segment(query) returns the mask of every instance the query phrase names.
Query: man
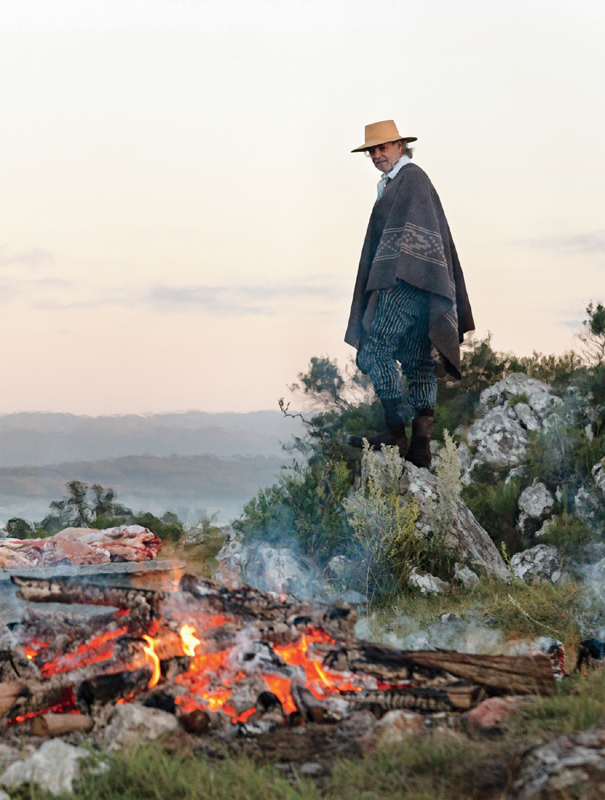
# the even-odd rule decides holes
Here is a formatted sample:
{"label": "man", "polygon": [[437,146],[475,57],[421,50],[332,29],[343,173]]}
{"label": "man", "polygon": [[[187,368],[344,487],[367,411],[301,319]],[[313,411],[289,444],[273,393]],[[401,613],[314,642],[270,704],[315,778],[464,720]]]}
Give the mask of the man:
{"label": "man", "polygon": [[[368,438],[371,447],[379,450],[382,444],[398,446],[402,455],[417,466],[429,467],[431,462],[430,443],[437,389],[433,353],[437,354],[445,370],[460,380],[460,345],[466,332],[475,328],[458,257],[438,195],[424,171],[411,162],[410,142],[416,141],[416,137],[401,137],[393,120],[387,120],[365,126],[365,143],[351,152],[367,153],[376,168],[383,173],[378,185],[378,197],[372,211],[362,251],[345,341],[358,349],[357,365],[371,380],[384,409],[385,431]],[[409,395],[403,404],[401,377],[397,361],[407,379]],[[412,436],[408,447],[405,423],[412,418]],[[362,437],[351,437],[349,443],[356,447],[364,446]]]}

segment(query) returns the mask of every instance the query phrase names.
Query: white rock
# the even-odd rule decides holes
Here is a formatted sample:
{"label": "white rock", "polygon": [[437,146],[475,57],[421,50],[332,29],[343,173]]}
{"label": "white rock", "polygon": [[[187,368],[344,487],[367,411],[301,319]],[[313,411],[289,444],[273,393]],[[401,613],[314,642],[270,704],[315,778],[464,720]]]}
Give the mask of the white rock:
{"label": "white rock", "polygon": [[332,721],[339,722],[349,717],[352,712],[352,707],[350,702],[344,698],[332,694],[325,702],[328,718]]}
{"label": "white rock", "polygon": [[505,485],[507,485],[514,479],[522,478],[525,472],[525,466],[518,466],[510,470],[505,480]]}
{"label": "white rock", "polygon": [[543,544],[539,545],[514,555],[511,560],[511,568],[514,576],[528,584],[535,582],[555,582],[562,577],[561,565],[558,559],[558,551],[556,547]]}
{"label": "white rock", "polygon": [[605,459],[601,459],[592,467],[592,477],[597,491],[602,499],[605,500]]}
{"label": "white rock", "polygon": [[4,790],[0,790],[0,800],[11,800],[10,795],[6,792]]}
{"label": "white rock", "polygon": [[517,418],[523,427],[528,430],[537,431],[540,429],[540,423],[536,415],[528,404],[520,402],[513,407]]}
{"label": "white rock", "polygon": [[525,394],[528,399],[528,406],[541,417],[544,412],[559,400],[555,396],[551,387],[543,382],[529,377],[522,373],[512,373],[502,380],[485,389],[480,395],[480,404],[485,407],[491,407],[507,403],[510,398],[516,395]]}
{"label": "white rock", "polygon": [[328,574],[332,577],[343,579],[349,574],[353,566],[352,560],[341,554],[330,557],[327,566]]}
{"label": "white rock", "polygon": [[400,743],[411,736],[421,733],[424,728],[424,719],[422,715],[414,712],[403,710],[390,710],[376,724],[375,732],[376,742],[377,746],[388,746]]}
{"label": "white rock", "polygon": [[178,721],[175,715],[159,709],[145,707],[137,703],[117,705],[110,718],[104,736],[105,741],[109,750],[114,750],[131,747],[138,744],[151,741],[168,732],[174,730],[178,727]]}
{"label": "white rock", "polygon": [[533,519],[539,519],[549,512],[552,508],[555,501],[553,496],[544,484],[535,479],[531,486],[524,490],[521,495],[518,502],[519,509]]}
{"label": "white rock", "polygon": [[545,520],[542,526],[535,534],[536,538],[544,537],[549,531],[549,530],[555,522],[555,518],[551,518],[546,520]]}
{"label": "white rock", "polygon": [[9,788],[16,788],[26,783],[35,783],[42,789],[56,796],[73,791],[73,782],[80,777],[80,760],[89,758],[90,754],[86,749],[69,745],[61,739],[53,739],[43,743],[39,750],[33,755],[22,761],[18,761],[10,765],[0,779],[3,785]]}
{"label": "white rock", "polygon": [[445,589],[449,588],[449,584],[436,577],[426,573],[422,574],[416,567],[410,572],[409,579],[409,584],[420,589],[421,593],[426,594],[437,594],[442,593]]}
{"label": "white rock", "polygon": [[479,583],[479,578],[476,573],[471,570],[468,566],[456,562],[454,568],[454,578],[463,584],[464,588],[470,588]]}
{"label": "white rock", "polygon": [[295,593],[300,596],[305,595],[310,576],[309,572],[296,557],[291,549],[283,547],[274,547],[264,543],[255,546],[248,546],[244,555],[242,566],[243,577],[246,582],[258,588],[278,594],[286,594]]}
{"label": "white rock", "polygon": [[[501,556],[489,535],[480,525],[461,498],[457,496],[453,517],[449,523],[447,533],[443,540],[443,546],[450,550],[457,560],[470,565],[479,572],[492,574],[505,579],[509,573]],[[440,485],[437,477],[425,469],[419,468],[406,461],[404,468],[402,499],[408,501],[415,498],[418,503],[418,515],[417,528],[421,536],[429,536],[433,534],[432,527],[433,523],[432,514],[435,503],[440,501]]]}
{"label": "white rock", "polygon": [[516,466],[525,458],[527,451],[527,436],[525,430],[518,421],[511,419],[502,407],[497,407],[488,411],[485,416],[475,421],[468,431],[467,436],[469,445],[476,447],[475,456],[478,460],[502,466]]}

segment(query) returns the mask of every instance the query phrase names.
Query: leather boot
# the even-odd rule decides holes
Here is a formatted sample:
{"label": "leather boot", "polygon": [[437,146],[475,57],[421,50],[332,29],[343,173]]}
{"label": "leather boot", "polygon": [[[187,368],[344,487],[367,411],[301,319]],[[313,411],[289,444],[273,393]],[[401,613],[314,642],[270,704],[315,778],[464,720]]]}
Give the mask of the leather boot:
{"label": "leather boot", "polygon": [[[371,437],[367,437],[370,447],[374,450],[380,451],[382,443],[389,446],[399,446],[400,456],[405,457],[408,446],[407,438],[405,428],[405,412],[402,397],[394,399],[381,401],[384,410],[385,420],[385,430]],[[353,436],[348,439],[349,445],[354,447],[363,448],[363,437]]]}
{"label": "leather boot", "polygon": [[418,409],[412,423],[412,435],[409,448],[406,455],[406,459],[418,467],[430,468],[432,457],[430,449],[430,439],[433,431],[434,421],[434,409]]}

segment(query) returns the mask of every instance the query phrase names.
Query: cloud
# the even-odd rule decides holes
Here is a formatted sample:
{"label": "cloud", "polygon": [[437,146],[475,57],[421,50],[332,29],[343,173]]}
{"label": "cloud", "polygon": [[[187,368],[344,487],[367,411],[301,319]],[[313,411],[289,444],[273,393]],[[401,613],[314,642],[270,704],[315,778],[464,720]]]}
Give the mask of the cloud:
{"label": "cloud", "polygon": [[284,302],[306,298],[334,300],[342,294],[334,287],[329,285],[300,283],[302,284],[217,286],[198,285],[180,286],[156,286],[150,289],[147,297],[148,301],[155,309],[167,312],[202,311],[215,316],[256,315],[275,314]]}
{"label": "cloud", "polygon": [[7,305],[23,296],[32,295],[38,295],[42,293],[46,295],[56,289],[65,289],[71,286],[70,282],[63,279],[57,278],[23,279],[15,278],[8,276],[2,276],[0,279],[0,304]]}
{"label": "cloud", "polygon": [[12,267],[25,267],[35,270],[51,266],[55,266],[56,262],[53,252],[40,248],[34,248],[13,252],[10,251],[6,245],[0,246],[0,269],[6,269]]}
{"label": "cloud", "polygon": [[605,231],[596,231],[591,233],[579,234],[574,234],[565,236],[525,240],[527,245],[528,243],[531,247],[555,250],[569,254],[586,254],[605,253]]}
{"label": "cloud", "polygon": [[185,313],[227,317],[258,315],[275,315],[285,308],[306,301],[314,301],[316,313],[325,313],[324,302],[330,304],[344,296],[344,290],[333,285],[310,279],[305,282],[288,284],[242,285],[225,285],[221,286],[201,284],[179,285],[156,285],[149,287],[125,286],[114,288],[107,293],[84,286],[72,288],[72,299],[46,294],[34,303],[36,309],[53,311],[72,310],[91,310],[111,307],[124,308],[147,308],[160,313]]}

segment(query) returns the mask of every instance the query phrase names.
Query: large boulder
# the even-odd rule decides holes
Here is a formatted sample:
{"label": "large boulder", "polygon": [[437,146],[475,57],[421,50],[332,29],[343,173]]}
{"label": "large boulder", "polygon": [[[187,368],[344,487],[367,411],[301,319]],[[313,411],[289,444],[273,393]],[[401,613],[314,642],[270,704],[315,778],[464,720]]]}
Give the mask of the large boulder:
{"label": "large boulder", "polygon": [[484,417],[476,420],[467,431],[467,440],[469,445],[476,448],[475,459],[480,462],[485,462],[500,466],[514,467],[524,459],[527,453],[527,435],[525,429],[515,417],[513,410],[509,407],[497,407],[487,411]]}
{"label": "large boulder", "polygon": [[532,548],[513,555],[511,561],[511,568],[514,576],[528,584],[543,582],[558,583],[563,576],[562,568],[558,555],[557,547],[540,544]]}
{"label": "large boulder", "polygon": [[493,574],[505,579],[508,575],[506,565],[489,535],[477,521],[470,510],[459,496],[455,498],[452,504],[452,514],[445,531],[436,530],[435,510],[443,500],[443,488],[438,477],[425,468],[419,468],[405,461],[402,484],[402,497],[405,502],[415,498],[418,504],[418,519],[415,526],[422,535],[443,535],[443,543],[451,552],[457,561],[470,567],[472,571]]}
{"label": "large boulder", "polygon": [[105,742],[109,750],[133,747],[143,742],[149,742],[178,728],[178,719],[172,714],[159,709],[146,707],[138,703],[129,703],[116,706],[109,720],[104,736]]}

